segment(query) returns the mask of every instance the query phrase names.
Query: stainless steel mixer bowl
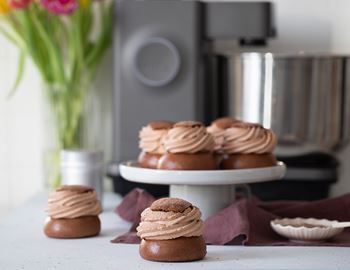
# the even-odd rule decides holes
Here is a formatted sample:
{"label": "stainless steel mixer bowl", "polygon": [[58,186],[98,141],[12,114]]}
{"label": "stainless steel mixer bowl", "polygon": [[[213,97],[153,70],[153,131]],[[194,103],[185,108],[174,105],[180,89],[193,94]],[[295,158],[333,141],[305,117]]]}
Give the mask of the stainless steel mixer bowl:
{"label": "stainless steel mixer bowl", "polygon": [[296,155],[319,151],[324,152],[333,152],[345,146],[349,140],[350,118],[350,65],[349,56],[327,55],[282,55],[267,53],[244,53],[240,54],[226,54],[227,84],[225,96],[226,104],[226,112],[230,115],[252,122],[258,122],[275,131],[279,139],[276,153],[282,155]]}

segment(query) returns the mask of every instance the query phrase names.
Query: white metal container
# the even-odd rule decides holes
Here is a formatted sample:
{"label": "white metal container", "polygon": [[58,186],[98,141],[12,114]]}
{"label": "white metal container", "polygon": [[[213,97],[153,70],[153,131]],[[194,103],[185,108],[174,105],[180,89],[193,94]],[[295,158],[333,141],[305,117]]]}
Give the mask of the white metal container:
{"label": "white metal container", "polygon": [[102,186],[104,171],[103,156],[103,152],[98,150],[67,149],[61,151],[60,161],[61,159],[61,170],[62,184],[67,185],[82,185],[89,186],[95,189],[96,192],[99,199],[102,201],[103,184]]}

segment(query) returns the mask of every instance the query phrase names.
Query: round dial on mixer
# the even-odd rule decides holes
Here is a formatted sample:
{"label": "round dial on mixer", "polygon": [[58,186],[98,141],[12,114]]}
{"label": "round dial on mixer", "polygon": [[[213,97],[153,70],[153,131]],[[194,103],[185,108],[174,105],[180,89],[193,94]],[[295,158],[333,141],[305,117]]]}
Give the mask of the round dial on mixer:
{"label": "round dial on mixer", "polygon": [[137,47],[133,62],[133,70],[137,79],[145,85],[153,87],[158,87],[167,85],[175,78],[179,71],[180,67],[180,56],[178,51],[174,44],[167,39],[159,37],[153,37],[145,40]]}

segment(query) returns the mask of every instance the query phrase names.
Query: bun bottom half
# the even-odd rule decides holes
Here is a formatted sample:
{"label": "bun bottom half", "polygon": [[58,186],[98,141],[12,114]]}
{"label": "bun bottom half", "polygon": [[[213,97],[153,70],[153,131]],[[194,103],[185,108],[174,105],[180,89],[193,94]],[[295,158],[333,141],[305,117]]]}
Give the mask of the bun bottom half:
{"label": "bun bottom half", "polygon": [[245,169],[252,168],[271,167],[276,165],[277,161],[274,155],[270,153],[266,153],[268,154],[232,154],[225,156],[221,164],[221,168],[224,169]]}
{"label": "bun bottom half", "polygon": [[55,238],[65,238],[63,239],[72,238],[81,238],[95,236],[99,234],[101,226],[100,224],[100,220],[98,216],[85,216],[87,217],[82,217],[70,219],[64,219],[66,218],[59,219],[55,219],[48,217],[45,223],[44,228],[44,232],[48,237]]}
{"label": "bun bottom half", "polygon": [[144,168],[157,169],[158,163],[162,155],[160,154],[153,153],[149,153],[145,151],[143,151],[139,154],[138,159],[138,163]]}
{"label": "bun bottom half", "polygon": [[174,239],[166,240],[148,240],[142,239],[139,250],[141,257],[147,260],[153,261],[168,262],[180,262],[193,261],[200,260],[204,258],[206,254],[206,245],[204,240],[202,236],[196,237],[182,237]]}
{"label": "bun bottom half", "polygon": [[158,169],[171,170],[213,170],[217,169],[216,161],[214,155],[209,152],[204,152],[200,153],[191,154],[183,153],[177,153],[179,154],[168,153],[164,154],[160,159],[158,165]]}

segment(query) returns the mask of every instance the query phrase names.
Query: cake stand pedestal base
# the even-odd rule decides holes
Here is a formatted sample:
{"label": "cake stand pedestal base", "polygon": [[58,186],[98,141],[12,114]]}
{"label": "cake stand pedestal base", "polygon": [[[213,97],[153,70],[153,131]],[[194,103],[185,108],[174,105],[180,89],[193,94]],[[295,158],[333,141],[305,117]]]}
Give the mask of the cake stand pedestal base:
{"label": "cake stand pedestal base", "polygon": [[188,201],[195,205],[200,209],[201,209],[203,220],[207,219],[207,218],[225,208],[232,202],[235,200],[235,185],[170,185],[170,197],[180,198]]}

